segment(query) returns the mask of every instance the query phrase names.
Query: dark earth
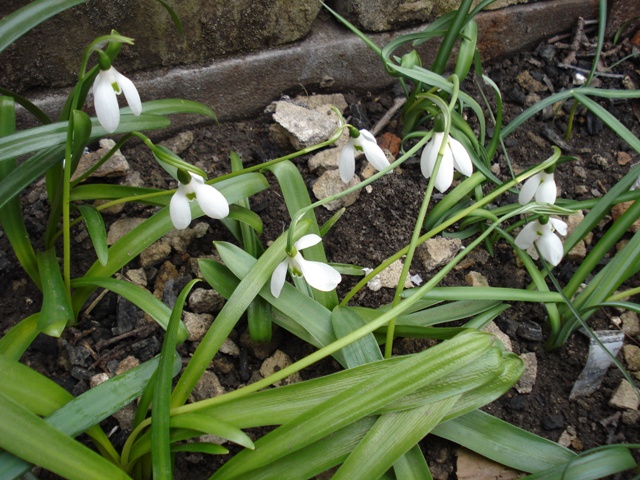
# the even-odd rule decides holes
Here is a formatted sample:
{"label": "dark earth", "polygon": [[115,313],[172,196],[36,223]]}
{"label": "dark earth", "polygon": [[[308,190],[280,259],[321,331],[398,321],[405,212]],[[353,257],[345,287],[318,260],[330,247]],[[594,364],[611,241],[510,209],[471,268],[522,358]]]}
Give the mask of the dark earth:
{"label": "dark earth", "polygon": [[[496,323],[510,337],[515,354],[535,352],[538,364],[537,380],[531,393],[519,394],[514,388],[484,410],[517,426],[555,441],[568,427],[576,432],[571,448],[579,452],[610,443],[640,443],[638,410],[623,411],[608,404],[623,375],[614,367],[607,372],[598,391],[574,402],[568,396],[586,361],[589,341],[585,335],[575,332],[564,346],[553,351],[545,350],[545,312],[542,306],[516,304],[497,318]],[[109,292],[60,339],[39,336],[22,360],[77,395],[88,389],[90,377],[102,372],[113,373],[120,362],[131,355],[142,362],[160,352],[163,331],[154,324],[146,324],[134,307]],[[578,161],[560,166],[555,176],[563,198],[583,199],[606,193],[640,157],[597,118],[579,109],[571,139],[565,139],[569,103],[553,114],[545,111],[505,140],[514,170],[521,171],[549,157],[552,145],[562,146],[563,153],[576,156]],[[408,244],[426,185],[416,157],[377,182],[370,194],[362,193],[358,201],[348,209],[322,242],[331,261],[373,267]],[[539,98],[572,86],[576,69],[557,66],[565,60],[569,37],[542,43],[534,50],[485,67],[485,71],[500,87],[505,103],[505,124],[522,112],[535,93]],[[248,166],[291,153],[273,141],[268,131],[273,121],[269,113],[257,113],[254,118],[235,123],[207,124],[192,130],[193,138],[181,154],[182,158],[205,169],[211,178],[229,171],[229,152],[236,151]],[[295,361],[310,353],[313,348],[285,331],[277,329],[269,346],[256,346],[247,340],[246,322],[241,321],[231,336],[241,350],[239,357],[218,353],[212,367],[227,392],[249,381],[262,363],[264,351],[283,350]],[[16,264],[5,237],[0,235],[0,270],[4,280],[0,285],[0,309],[3,313],[3,331],[41,307],[39,294]],[[469,285],[465,277],[471,269],[482,273],[491,286],[526,287],[530,280],[507,243],[497,242],[493,256],[480,254],[474,265],[456,270],[445,279],[445,285]],[[193,240],[187,253],[172,253],[165,263],[146,268],[150,291],[156,279],[167,273],[174,275],[177,292],[193,276],[192,259],[213,255],[212,241],[234,239],[219,222],[202,218],[211,227],[203,237]],[[276,183],[271,177],[272,188],[250,199],[253,208],[264,220],[263,244],[275,239],[290,222]],[[399,90],[376,92],[342,92],[350,106],[346,114],[357,112],[363,128],[371,128],[400,95]],[[432,436],[420,442],[435,479],[456,479],[456,445]],[[122,150],[133,169],[141,174],[147,187],[167,188],[171,180],[142,145]],[[175,477],[194,480],[210,476],[223,458],[179,453]],[[638,57],[624,60],[598,79],[602,88],[624,89],[640,82]],[[635,102],[598,100],[636,135],[640,135],[639,105]],[[43,199],[27,192],[24,199],[29,230],[35,239],[44,230]],[[75,249],[77,274],[82,274],[95,259],[89,239],[79,236]],[[352,303],[373,307],[391,302],[392,288],[373,292],[365,288]],[[613,65],[631,52],[629,40],[621,47],[605,44],[603,65]],[[619,329],[610,319],[620,312],[601,311],[590,319],[592,329]],[[429,345],[425,340],[398,339],[395,344],[394,354],[412,353]],[[109,225],[119,218],[149,215],[154,208],[134,205],[105,219]],[[326,360],[301,373],[303,378],[325,375],[339,368],[333,360]],[[589,70],[594,52],[593,44],[581,47],[575,66]],[[563,285],[580,262],[564,260],[556,274]],[[307,169],[306,157],[295,160],[310,187],[318,177]],[[503,155],[498,158],[500,180],[511,178]],[[395,116],[383,131],[400,135],[399,116]],[[337,292],[343,296],[358,280],[345,277]],[[410,271],[426,280],[431,277],[417,260]],[[117,428],[111,437],[118,448],[129,433]],[[193,341],[179,347],[184,359],[196,349]],[[468,81],[462,87],[480,101],[477,86]],[[544,89],[532,91],[532,83],[521,80],[524,71]],[[333,214],[321,208],[316,212],[321,223]],[[102,425],[108,433],[119,423],[110,418]],[[293,96],[315,93],[300,89],[282,93]],[[627,335],[625,343],[638,345],[640,338]],[[593,245],[608,225],[594,231]],[[506,204],[518,201],[513,194],[500,200]],[[92,353],[86,356],[77,355],[80,346]],[[126,329],[123,318],[135,318]],[[128,268],[139,268],[137,258]],[[630,472],[615,478],[632,478]],[[638,285],[635,277],[627,286]],[[43,471],[42,478],[55,478]],[[259,437],[263,430],[250,433]]]}

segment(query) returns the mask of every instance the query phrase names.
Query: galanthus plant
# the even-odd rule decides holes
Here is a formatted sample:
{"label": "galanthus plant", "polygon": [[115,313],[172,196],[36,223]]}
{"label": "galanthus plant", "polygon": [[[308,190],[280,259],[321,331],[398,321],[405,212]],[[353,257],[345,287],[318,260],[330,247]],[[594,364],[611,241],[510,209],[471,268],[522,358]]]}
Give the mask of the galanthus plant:
{"label": "galanthus plant", "polygon": [[[587,316],[598,306],[629,306],[615,291],[627,278],[639,272],[640,231],[594,276],[592,271],[640,216],[638,200],[608,229],[565,287],[559,287],[545,261],[554,265],[607,214],[613,204],[640,198],[639,192],[627,191],[640,174],[638,165],[601,199],[585,202],[550,199],[555,166],[574,160],[555,149],[527,170],[502,182],[489,169],[501,141],[544,106],[534,106],[503,128],[499,90],[493,137],[487,142],[485,110],[460,88],[476,55],[477,27],[472,17],[491,1],[485,0],[472,10],[472,0],[463,0],[458,10],[445,15],[422,32],[396,38],[382,49],[343,19],[381,57],[388,72],[399,78],[409,100],[403,114],[405,134],[401,155],[391,164],[369,132],[343,124],[323,143],[246,168],[238,154],[230,153],[231,173],[205,181],[206,173],[140,132],[169,126],[168,114],[194,113],[216,118],[210,107],[185,100],[160,100],[138,103],[135,87],[112,69],[121,47],[130,48],[134,41],[115,32],[96,39],[85,49],[77,82],[57,124],[19,94],[0,96],[0,220],[17,259],[41,293],[42,309],[11,327],[0,340],[0,467],[2,478],[34,478],[33,463],[63,478],[82,480],[172,479],[176,454],[229,455],[212,474],[210,479],[311,479],[331,469],[335,479],[432,478],[420,441],[427,435],[439,436],[535,478],[602,478],[637,466],[626,444],[578,453],[496,418],[480,409],[508,391],[522,375],[525,364],[493,335],[480,330],[516,302],[544,303],[549,317],[549,347],[558,347]],[[159,355],[76,396],[19,360],[38,335],[65,336],[96,289],[105,289],[134,304],[165,330]],[[367,274],[359,265],[333,264],[322,246],[343,211],[319,224],[315,209],[375,182],[421,152],[426,183],[410,240]],[[200,214],[222,221],[232,240],[213,242],[216,253],[197,260],[198,278],[189,279],[170,308],[145,289],[113,276],[171,229],[185,229]],[[274,324],[312,346],[312,352],[270,375],[223,394],[198,400],[192,395],[225,342],[244,323],[254,340],[269,340]],[[88,174],[72,177],[86,147],[109,132],[122,135],[94,170],[133,137],[149,148],[158,164],[178,182],[177,190],[160,190],[104,184],[83,184]],[[531,288],[442,287],[438,284],[477,248],[492,248],[497,241],[511,245],[532,278]],[[348,127],[351,138],[340,155],[339,174],[346,184],[354,178],[356,152],[362,151],[378,173],[334,195],[312,203],[303,177],[291,159],[334,144]],[[180,347],[189,335],[180,318],[192,287],[204,281],[226,300],[189,356]],[[417,288],[404,288],[417,247],[444,232],[459,234],[466,246]],[[268,174],[278,185],[291,222],[278,238],[262,238],[262,219],[250,209],[250,197],[269,188]],[[34,1],[0,23],[0,53],[16,38],[50,16],[81,1],[63,0],[53,5]],[[44,174],[51,216],[43,238],[31,238],[22,215],[20,193]],[[102,210],[133,201],[155,207],[150,217],[108,247]],[[354,301],[368,281],[402,258],[404,263],[392,301],[377,308],[365,308]],[[552,95],[553,102],[571,97],[587,106],[639,153],[640,141],[589,97],[595,95],[626,98],[640,95],[582,88]],[[71,226],[85,221],[98,260],[84,272],[72,271]],[[415,52],[396,57],[399,46],[442,36],[432,68],[426,69]],[[330,356],[338,367],[334,373],[282,387],[270,387]],[[112,436],[102,431],[101,422],[129,404],[134,411],[131,431]],[[430,339],[431,347],[405,356],[392,355],[397,337]],[[565,235],[566,224],[551,215],[567,215],[578,209],[590,210],[583,223],[562,243],[553,230]],[[18,132],[15,120],[16,102],[44,121],[42,126]],[[541,250],[543,270],[520,249],[534,244]],[[82,110],[91,84],[98,118],[92,118]],[[523,204],[505,202],[523,181]],[[118,109],[118,91],[123,91],[131,109]],[[270,431],[260,438],[244,430],[264,426]],[[455,169],[467,177],[451,189]],[[448,59],[455,59],[454,73],[444,76]],[[343,275],[360,276],[354,286],[342,281]],[[470,118],[479,126],[477,135],[465,119]],[[444,194],[436,203],[434,189]],[[19,168],[16,157],[26,158]]]}

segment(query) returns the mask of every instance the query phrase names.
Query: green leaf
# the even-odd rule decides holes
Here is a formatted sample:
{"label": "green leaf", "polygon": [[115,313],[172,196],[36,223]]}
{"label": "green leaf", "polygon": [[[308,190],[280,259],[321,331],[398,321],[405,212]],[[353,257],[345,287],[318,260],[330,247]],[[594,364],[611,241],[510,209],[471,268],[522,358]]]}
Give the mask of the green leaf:
{"label": "green leaf", "polygon": [[186,452],[203,453],[213,455],[221,455],[228,454],[229,450],[223,446],[211,443],[185,443],[187,444],[171,445],[171,453],[180,452]]}
{"label": "green leaf", "polygon": [[72,115],[72,123],[73,129],[71,137],[71,154],[72,172],[74,172],[85,149],[90,140],[92,127],[90,117],[84,112],[77,110],[73,110]]}
{"label": "green leaf", "polygon": [[104,267],[108,261],[108,252],[106,228],[101,214],[94,208],[88,205],[74,205],[78,209],[84,220],[98,258],[98,260]]}
{"label": "green leaf", "polygon": [[229,423],[214,417],[197,413],[188,413],[171,417],[171,428],[182,428],[194,430],[204,433],[214,435],[228,440],[239,445],[249,449],[254,449],[254,445],[251,439],[241,430]]}
{"label": "green leaf", "polygon": [[[382,360],[383,356],[374,335],[371,333],[350,344],[346,347],[342,349],[347,364],[347,368],[350,368],[371,362]],[[348,307],[342,307],[338,306],[332,311],[331,318],[332,326],[337,338],[345,336],[366,324],[356,312]]]}
{"label": "green leaf", "polygon": [[[166,330],[168,326],[171,314],[171,309],[147,290],[130,282],[107,277],[103,278],[99,277],[83,277],[71,281],[73,288],[82,287],[99,287],[107,289],[121,296],[137,306],[155,320],[160,326]],[[181,343],[188,337],[188,333],[183,323],[180,323],[178,337],[178,342]]]}
{"label": "green leaf", "polygon": [[193,286],[201,280],[195,278],[185,286],[180,293],[174,305],[164,339],[157,371],[154,377],[153,407],[152,412],[151,435],[152,449],[151,453],[153,474],[153,478],[160,480],[165,479],[169,480],[173,479],[170,434],[170,401],[172,385],[172,367],[177,341],[177,337],[184,304]]}
{"label": "green leaf", "polygon": [[8,330],[0,340],[0,355],[15,360],[19,360],[22,355],[37,336],[40,333],[37,328],[40,313],[36,313],[22,320]]}
{"label": "green leaf", "polygon": [[57,14],[74,6],[86,2],[86,0],[36,0],[6,16],[0,22],[0,52],[1,52],[23,35],[41,23]]}
{"label": "green leaf", "polygon": [[564,464],[545,471],[525,477],[529,480],[562,480],[567,479],[596,480],[601,479],[632,468],[637,467],[635,460],[629,451],[630,447],[623,445],[606,445],[600,450],[582,453],[580,456]]}
{"label": "green leaf", "polygon": [[43,252],[38,253],[37,258],[42,281],[43,300],[42,309],[38,318],[38,330],[48,335],[55,337],[59,337],[67,323],[71,321],[75,318],[69,300],[55,252],[55,248],[51,248]]}
{"label": "green leaf", "polygon": [[394,463],[393,467],[397,480],[433,480],[432,476],[423,454],[419,446],[417,445],[412,448],[403,456]]}

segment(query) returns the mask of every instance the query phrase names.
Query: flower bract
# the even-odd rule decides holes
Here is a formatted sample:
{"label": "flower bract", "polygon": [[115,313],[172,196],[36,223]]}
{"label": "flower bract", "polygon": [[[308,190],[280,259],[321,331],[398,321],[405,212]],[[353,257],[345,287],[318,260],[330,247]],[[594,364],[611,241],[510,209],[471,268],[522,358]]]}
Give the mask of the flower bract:
{"label": "flower bract", "polygon": [[120,93],[124,92],[125,97],[134,115],[140,115],[142,108],[140,97],[136,88],[132,81],[118,72],[115,68],[112,67],[107,70],[100,70],[94,81],[93,87],[94,103],[96,114],[99,121],[106,131],[110,133],[114,132],[118,127],[120,119],[120,112],[117,97]]}
{"label": "flower bract", "polygon": [[556,199],[557,193],[556,184],[553,173],[548,173],[541,171],[528,179],[523,186],[519,194],[519,202],[521,205],[525,205],[535,198],[535,202],[554,204]]}
{"label": "flower bract", "polygon": [[272,275],[271,280],[270,287],[272,295],[277,298],[280,294],[284,285],[287,271],[290,270],[292,275],[299,277],[303,277],[310,286],[321,291],[330,291],[336,288],[341,281],[341,276],[339,272],[332,267],[324,263],[315,261],[311,261],[304,259],[299,250],[318,244],[321,240],[321,236],[314,234],[310,234],[302,237],[294,244],[295,252],[293,255],[289,255],[277,266]]}
{"label": "flower bract", "polygon": [[[451,185],[453,181],[454,169],[468,177],[473,173],[473,167],[471,159],[467,151],[463,145],[452,137],[448,135],[447,142],[437,175],[435,181],[435,188],[442,193],[446,191]],[[421,171],[425,178],[430,178],[433,173],[440,148],[445,137],[444,132],[434,132],[432,139],[429,141],[423,150],[421,157]]]}
{"label": "flower bract", "polygon": [[369,131],[362,129],[358,137],[350,137],[348,142],[341,151],[339,159],[339,171],[341,180],[345,183],[349,183],[354,176],[355,172],[355,159],[356,151],[362,151],[369,162],[377,171],[382,170],[390,165],[388,160],[383,150],[379,147],[375,138]]}
{"label": "flower bract", "polygon": [[541,255],[546,261],[554,266],[559,264],[563,256],[563,245],[561,239],[553,232],[555,231],[564,236],[567,232],[567,224],[563,221],[558,219],[550,218],[548,222],[543,224],[536,220],[525,225],[515,239],[515,244],[520,248],[525,250],[531,247],[535,242]]}
{"label": "flower bract", "polygon": [[170,203],[170,217],[175,228],[181,230],[187,228],[191,221],[191,212],[190,203],[195,199],[204,213],[208,216],[214,219],[222,219],[229,215],[229,206],[227,201],[223,195],[212,186],[205,183],[203,177],[189,172],[192,178],[190,182],[186,184],[180,182],[177,191],[172,197]]}

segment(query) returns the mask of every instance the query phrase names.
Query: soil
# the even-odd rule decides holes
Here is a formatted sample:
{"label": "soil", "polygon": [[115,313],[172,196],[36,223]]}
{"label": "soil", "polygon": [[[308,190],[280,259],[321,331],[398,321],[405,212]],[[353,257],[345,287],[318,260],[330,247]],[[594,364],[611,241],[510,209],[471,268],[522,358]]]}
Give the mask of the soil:
{"label": "soil", "polygon": [[[565,345],[553,351],[544,350],[545,314],[543,307],[515,304],[495,321],[510,338],[516,354],[535,352],[538,364],[537,380],[531,393],[521,394],[514,389],[483,409],[524,429],[555,441],[568,428],[576,433],[570,448],[580,451],[611,443],[640,443],[638,411],[623,412],[607,403],[623,377],[617,369],[610,368],[596,393],[573,402],[568,396],[586,361],[589,341],[582,333],[574,333]],[[638,161],[638,155],[597,119],[579,108],[574,131],[569,141],[564,139],[570,102],[553,114],[542,113],[505,140],[513,170],[520,171],[544,160],[559,141],[564,153],[576,156],[579,160],[560,166],[555,176],[563,198],[583,199],[604,194]],[[135,321],[126,336],[114,334],[129,306],[108,292],[74,327],[68,328],[61,339],[39,336],[22,360],[77,395],[89,388],[89,379],[101,372],[113,373],[121,361],[132,355],[142,362],[160,352],[162,329]],[[322,242],[331,261],[373,267],[408,243],[426,186],[416,157],[376,183],[371,193],[362,193],[358,201],[348,209]],[[270,137],[271,114],[263,113],[242,122],[193,128],[193,140],[180,155],[187,161],[204,168],[213,177],[229,171],[228,154],[235,150],[248,166],[290,153]],[[504,96],[505,124],[517,116],[532,100],[573,86],[576,70],[556,66],[568,53],[557,45],[544,42],[535,50],[485,67],[487,73],[499,86]],[[248,381],[262,365],[257,350],[283,350],[295,361],[310,353],[313,348],[278,328],[270,345],[258,349],[246,339],[246,323],[241,320],[231,337],[241,349],[240,356],[217,354],[213,368],[227,392]],[[40,308],[39,294],[21,270],[12,267],[16,264],[5,237],[1,236],[0,269],[5,280],[0,287],[0,303],[4,330]],[[475,264],[454,271],[443,282],[447,285],[467,285],[466,275],[472,270],[480,272],[491,286],[525,287],[530,280],[509,246],[499,241],[493,255],[478,255]],[[192,259],[213,254],[213,240],[234,240],[221,223],[203,218],[210,228],[202,238],[192,240],[187,253],[172,253],[166,262],[146,269],[151,291],[154,280],[173,268],[177,288],[193,277]],[[264,220],[263,243],[275,239],[290,222],[276,184],[271,178],[272,188],[252,198],[252,207]],[[344,93],[353,113],[357,111],[363,128],[370,128],[391,106],[398,91]],[[436,479],[456,479],[456,444],[428,436],[421,444]],[[170,179],[142,145],[123,150],[133,170],[141,173],[145,186],[167,188]],[[175,478],[206,479],[224,458],[179,453]],[[43,197],[29,192],[25,197],[28,229],[35,239],[44,229],[46,219]],[[603,88],[625,88],[625,77],[639,85],[638,60],[629,59],[615,66],[612,77],[599,77]],[[598,101],[639,136],[638,106],[631,101]],[[393,290],[384,288],[376,293],[365,289],[351,303],[374,307],[391,302]],[[89,240],[80,235],[75,249],[77,274],[81,274],[95,259]],[[155,211],[152,207],[131,206],[121,213],[106,217],[107,224],[128,216],[145,216]],[[591,319],[593,329],[618,329],[611,317],[619,312],[600,312]],[[331,359],[302,372],[303,379],[324,375],[339,368]],[[398,339],[394,354],[410,353],[425,347],[425,340]],[[128,435],[113,418],[103,423],[117,447]],[[565,260],[556,272],[561,283],[565,283],[580,262]],[[506,157],[501,154],[496,160],[496,174],[502,181],[510,178]],[[310,187],[319,177],[307,168],[306,157],[295,160]],[[577,66],[589,69],[593,51],[589,48],[578,56]],[[628,45],[605,59],[608,66],[623,58],[629,50]],[[342,297],[358,280],[346,277],[337,290]],[[410,271],[426,280],[431,276],[417,260]],[[400,135],[397,115],[385,128],[385,132]],[[179,351],[185,358],[196,348],[195,342],[187,342]],[[478,86],[467,81],[462,88],[478,99]],[[321,223],[333,214],[321,208],[316,212]],[[81,345],[92,354],[79,359],[75,354]],[[593,246],[607,225],[603,224],[594,233]],[[517,201],[513,194],[500,200],[505,204]],[[626,342],[637,344],[639,339],[627,336]],[[139,268],[137,258],[127,268]],[[310,92],[290,91],[289,96]],[[41,478],[54,478],[43,472]]]}

